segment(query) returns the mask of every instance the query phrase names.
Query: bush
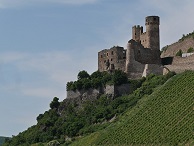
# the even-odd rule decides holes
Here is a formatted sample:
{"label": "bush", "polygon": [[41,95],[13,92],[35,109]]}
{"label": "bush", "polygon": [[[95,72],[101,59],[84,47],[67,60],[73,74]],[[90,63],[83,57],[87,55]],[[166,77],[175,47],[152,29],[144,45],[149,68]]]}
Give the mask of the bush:
{"label": "bush", "polygon": [[73,81],[69,82],[67,82],[66,87],[67,92],[68,91],[72,90],[76,90],[76,89],[75,85]]}
{"label": "bush", "polygon": [[178,56],[182,57],[183,52],[182,52],[181,48],[176,54],[176,56]]}
{"label": "bush", "polygon": [[120,70],[115,70],[112,76],[112,80],[114,85],[119,85],[124,84],[128,82],[128,79],[127,74]]}
{"label": "bush", "polygon": [[50,107],[51,109],[58,108],[60,104],[58,100],[60,99],[56,97],[54,97],[52,102],[50,103]]}
{"label": "bush", "polygon": [[107,85],[105,84],[110,84],[119,85],[124,84],[128,82],[128,78],[126,74],[120,70],[116,70],[111,74],[107,72],[101,72],[97,71],[91,74],[91,76],[85,71],[80,71],[78,74],[78,80],[74,82],[72,81],[67,83],[66,88],[67,91],[73,90],[74,92],[76,89],[79,90],[93,88],[97,88]]}
{"label": "bush", "polygon": [[92,78],[90,79],[98,78],[102,78],[103,76],[102,72],[98,71],[97,71],[93,73],[92,73],[90,77]]}
{"label": "bush", "polygon": [[90,78],[90,75],[84,70],[79,72],[77,77],[79,81],[80,80],[86,78]]}
{"label": "bush", "polygon": [[84,90],[91,88],[92,87],[91,82],[91,80],[86,78],[82,79],[82,85],[83,83],[82,89],[86,89]]}
{"label": "bush", "polygon": [[187,51],[187,53],[191,53],[194,52],[194,50],[191,46]]}

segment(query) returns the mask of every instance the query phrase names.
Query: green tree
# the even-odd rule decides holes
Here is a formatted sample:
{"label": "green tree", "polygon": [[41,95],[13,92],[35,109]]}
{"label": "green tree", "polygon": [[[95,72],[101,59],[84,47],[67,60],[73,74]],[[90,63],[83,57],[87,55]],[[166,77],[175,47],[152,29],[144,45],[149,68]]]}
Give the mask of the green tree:
{"label": "green tree", "polygon": [[102,72],[98,71],[97,71],[93,73],[92,72],[91,77],[92,79],[97,78],[102,78],[103,74],[102,76]]}
{"label": "green tree", "polygon": [[102,73],[103,75],[102,80],[102,84],[105,85],[109,82],[110,82],[112,78],[111,74],[107,73],[109,72],[104,72]]}
{"label": "green tree", "polygon": [[93,78],[91,81],[92,87],[97,89],[97,88],[102,86],[102,82],[100,78]]}
{"label": "green tree", "polygon": [[120,70],[115,70],[115,72],[113,74],[112,78],[113,84],[118,85],[124,84],[128,82],[128,79],[127,74]]}
{"label": "green tree", "polygon": [[77,77],[79,81],[80,80],[86,78],[90,78],[90,75],[84,70],[79,72]]}
{"label": "green tree", "polygon": [[35,119],[38,121],[39,121],[45,116],[43,114],[39,114],[39,116]]}
{"label": "green tree", "polygon": [[84,90],[91,88],[92,87],[91,82],[91,80],[86,78],[85,78],[83,79],[82,80],[83,85],[83,89],[86,89]]}
{"label": "green tree", "polygon": [[50,107],[51,109],[58,108],[60,104],[59,102],[59,98],[55,97],[54,97],[52,102],[50,103]]}
{"label": "green tree", "polygon": [[75,90],[75,86],[73,81],[69,81],[71,82],[67,82],[66,87],[67,92],[68,91],[71,90]]}
{"label": "green tree", "polygon": [[75,81],[74,84],[76,89],[81,90],[83,88],[83,84],[82,80],[77,80],[79,81]]}
{"label": "green tree", "polygon": [[194,50],[191,46],[187,51],[187,53],[191,53],[194,52]]}

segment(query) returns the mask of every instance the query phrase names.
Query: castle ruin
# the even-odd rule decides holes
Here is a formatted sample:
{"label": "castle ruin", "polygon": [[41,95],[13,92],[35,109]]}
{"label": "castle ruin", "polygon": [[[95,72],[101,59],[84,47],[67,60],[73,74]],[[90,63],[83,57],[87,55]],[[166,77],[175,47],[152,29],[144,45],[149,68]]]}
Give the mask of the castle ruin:
{"label": "castle ruin", "polygon": [[[121,70],[127,73],[128,77],[134,79],[141,78],[142,76],[146,76],[152,73],[159,75],[165,74],[171,71],[178,73],[184,72],[186,70],[194,70],[194,36],[194,32],[183,39],[181,39],[177,42],[170,45],[166,46],[164,51],[160,55],[160,39],[159,30],[160,20],[158,16],[149,16],[145,18],[146,32],[143,31],[143,27],[138,25],[132,27],[132,39],[128,41],[126,50],[125,48],[119,46],[115,46],[109,49],[105,49],[99,52],[98,53],[98,70],[101,72],[106,71],[111,72],[115,70]],[[98,98],[100,95],[105,94],[109,97],[113,98],[117,96],[132,93],[131,89],[130,84],[124,84],[120,86],[111,85],[107,85],[102,90],[101,88],[97,89],[91,89],[87,91],[83,90],[79,91],[80,90],[72,91],[67,91],[67,98],[79,100],[83,100],[94,99]],[[176,53],[181,49],[183,53],[182,56],[176,56]],[[188,49],[193,48],[193,53],[188,53]]]}
{"label": "castle ruin", "polygon": [[138,25],[133,27],[132,30],[132,39],[128,41],[127,45],[127,49],[122,48],[124,47],[115,46],[109,49],[105,49],[99,52],[98,53],[98,70],[102,72],[103,71],[108,71],[110,72],[116,70],[114,69],[125,71],[129,77],[130,78],[139,78],[143,76],[146,76],[151,73],[158,74],[163,74],[163,67],[161,62],[160,53],[160,39],[159,30],[160,20],[158,16],[149,16],[145,18],[146,31],[144,33],[143,28],[143,27]]}

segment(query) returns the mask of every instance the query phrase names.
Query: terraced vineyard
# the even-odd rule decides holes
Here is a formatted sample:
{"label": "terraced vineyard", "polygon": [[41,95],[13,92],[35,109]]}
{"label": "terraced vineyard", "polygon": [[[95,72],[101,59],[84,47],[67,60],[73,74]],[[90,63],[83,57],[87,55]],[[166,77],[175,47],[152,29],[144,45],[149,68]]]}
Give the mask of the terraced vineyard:
{"label": "terraced vineyard", "polygon": [[90,135],[72,143],[72,145],[112,145],[110,146],[119,145],[154,145],[165,145],[163,146],[170,145],[194,145],[194,86],[194,72],[190,71],[185,71],[187,72],[177,75],[168,81],[163,85],[155,90],[150,96],[143,97],[135,107],[127,111],[119,120],[103,130]]}

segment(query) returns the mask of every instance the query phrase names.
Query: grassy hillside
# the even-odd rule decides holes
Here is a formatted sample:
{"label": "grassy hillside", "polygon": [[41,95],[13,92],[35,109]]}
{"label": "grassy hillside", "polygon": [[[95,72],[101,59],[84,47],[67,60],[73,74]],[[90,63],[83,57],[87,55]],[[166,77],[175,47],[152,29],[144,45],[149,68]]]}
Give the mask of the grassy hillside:
{"label": "grassy hillside", "polygon": [[147,95],[140,99],[137,105],[131,109],[128,109],[124,115],[119,118],[119,120],[105,129],[94,133],[88,136],[82,138],[72,144],[72,146],[103,145],[112,145],[110,146],[119,145],[169,145],[194,145],[194,116],[193,112],[194,108],[194,72],[188,71],[187,72],[177,75],[168,81],[163,85],[157,88],[151,95]]}

